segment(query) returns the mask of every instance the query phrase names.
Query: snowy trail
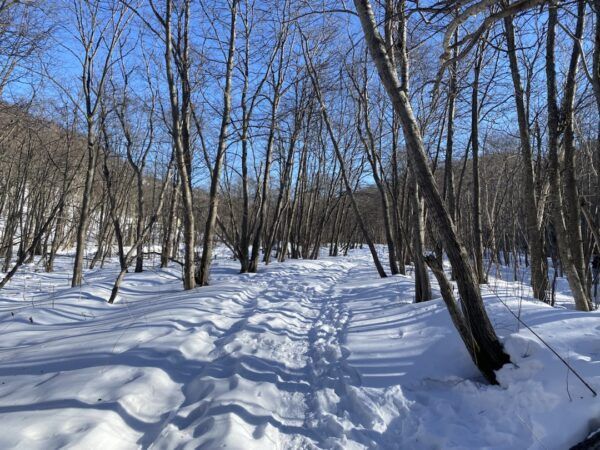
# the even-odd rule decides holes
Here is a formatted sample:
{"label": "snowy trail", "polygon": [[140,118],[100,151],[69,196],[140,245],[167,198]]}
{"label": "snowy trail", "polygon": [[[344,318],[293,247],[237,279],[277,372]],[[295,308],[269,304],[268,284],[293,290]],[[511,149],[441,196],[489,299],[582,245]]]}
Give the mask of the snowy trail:
{"label": "snowy trail", "polygon": [[[111,272],[103,279],[88,273],[93,282],[82,289],[56,289],[52,305],[36,294],[37,308],[28,308],[21,302],[7,301],[3,325],[12,327],[13,344],[0,349],[0,378],[9,382],[0,386],[0,414],[10,426],[17,426],[23,433],[0,438],[0,447],[48,448],[50,438],[57,449],[68,441],[79,447],[141,448],[210,447],[222,444],[231,448],[291,448],[320,442],[326,430],[313,420],[314,383],[326,363],[336,367],[335,355],[321,344],[323,329],[337,330],[340,324],[330,292],[354,263],[333,261],[303,262],[278,265],[257,275],[238,275],[226,265],[216,273],[214,286],[187,293],[179,291],[179,282],[172,274],[162,273],[160,281],[149,274],[130,274],[124,287],[125,301],[112,307],[101,302],[110,288]],[[24,415],[33,422],[46,422],[46,427],[18,427]],[[118,430],[117,436],[110,437],[109,429]],[[153,389],[149,396],[143,389],[149,386]],[[8,310],[17,312],[15,317],[8,317]],[[33,324],[26,319],[33,315]]]}
{"label": "snowy trail", "polygon": [[0,297],[0,326],[4,339],[0,346],[0,430],[0,448],[157,449],[192,448],[269,449],[309,449],[500,448],[559,449],[581,440],[600,416],[600,405],[574,380],[565,379],[564,367],[524,330],[520,330],[497,297],[497,293],[553,344],[590,383],[600,389],[600,358],[598,314],[555,309],[515,297],[515,288],[496,284],[483,290],[492,321],[519,367],[507,367],[500,372],[501,387],[486,386],[453,329],[442,300],[413,305],[414,283],[408,275],[378,279],[368,254],[359,252],[350,257],[274,264],[257,274],[238,275],[235,261],[218,260],[211,286],[183,293],[175,269],[127,275],[120,304],[106,305],[115,269],[89,271],[83,289],[68,289],[69,266],[51,275],[25,270]]}
{"label": "snowy trail", "polygon": [[215,341],[215,348],[210,352],[214,359],[188,384],[185,402],[154,444],[153,448],[174,448],[183,434],[193,447],[220,443],[229,448],[263,448],[274,445],[280,447],[309,445],[311,441],[318,438],[318,431],[306,426],[306,418],[311,415],[309,398],[313,388],[314,375],[310,360],[315,359],[320,355],[315,328],[323,319],[322,314],[328,299],[327,290],[343,276],[336,264],[310,263],[298,264],[291,263],[266,273],[249,276],[254,284],[261,286],[261,290],[254,293],[252,301],[247,303],[243,316]]}

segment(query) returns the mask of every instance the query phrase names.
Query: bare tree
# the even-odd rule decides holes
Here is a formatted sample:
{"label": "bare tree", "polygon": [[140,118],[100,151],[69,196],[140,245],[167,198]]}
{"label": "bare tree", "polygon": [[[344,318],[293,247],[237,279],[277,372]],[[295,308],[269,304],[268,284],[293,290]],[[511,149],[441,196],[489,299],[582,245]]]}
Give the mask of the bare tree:
{"label": "bare tree", "polygon": [[459,292],[464,306],[464,312],[474,343],[475,351],[472,355],[475,363],[489,381],[496,383],[495,371],[510,360],[504,351],[495,333],[485,310],[474,272],[469,263],[467,253],[457,237],[452,220],[437,189],[426,157],[420,132],[413,114],[409,100],[404,93],[388,55],[384,41],[377,30],[374,13],[368,0],[355,0],[354,2],[371,56],[376,66],[382,82],[402,123],[409,158],[413,172],[426,201],[433,221],[436,225],[441,236],[451,264],[456,275]]}
{"label": "bare tree", "polygon": [[108,12],[100,0],[73,0],[73,13],[75,17],[76,29],[76,35],[81,46],[82,53],[79,57],[84,105],[81,109],[76,102],[77,108],[82,110],[86,121],[87,147],[87,164],[83,194],[78,223],[76,243],[76,249],[72,280],[72,287],[82,285],[83,263],[90,211],[90,206],[98,153],[97,130],[97,115],[107,78],[114,62],[112,58],[115,48],[131,16],[126,6],[116,1],[109,5]]}
{"label": "bare tree", "polygon": [[514,96],[519,128],[521,155],[523,167],[522,178],[524,200],[532,206],[525,211],[527,225],[526,229],[531,257],[531,277],[534,296],[542,301],[546,300],[547,278],[547,264],[544,252],[540,209],[543,209],[543,203],[535,189],[536,181],[536,174],[534,169],[528,116],[517,58],[513,20],[511,16],[507,16],[504,20],[504,24],[510,68],[514,90]]}
{"label": "bare tree", "polygon": [[215,226],[216,226],[218,209],[218,191],[221,172],[227,146],[228,133],[231,111],[231,94],[233,73],[236,49],[236,33],[237,11],[239,0],[232,0],[229,6],[230,18],[229,34],[227,42],[227,53],[225,73],[225,85],[223,93],[223,108],[221,118],[221,123],[218,141],[218,146],[213,165],[211,169],[208,216],[206,222],[203,239],[203,248],[200,266],[196,277],[197,283],[203,286],[208,285],[210,269],[214,244]]}
{"label": "bare tree", "polygon": [[[556,27],[558,23],[558,7],[551,3],[548,13],[549,17],[546,44],[546,76],[548,103],[548,144],[550,167],[550,186],[553,222],[557,235],[558,251],[578,310],[588,311],[592,308],[586,285],[587,269],[584,262],[580,218],[580,205],[577,190],[574,162],[575,152],[573,131],[574,123],[573,108],[577,73],[580,55],[580,46],[575,42],[572,50],[564,88],[564,96],[561,111],[558,105],[555,54]],[[577,21],[574,35],[576,40],[581,39],[584,27],[585,4],[583,0],[577,2]],[[559,138],[562,129],[564,134],[563,142],[564,150],[562,165],[559,156]],[[565,119],[561,128],[561,117]]]}

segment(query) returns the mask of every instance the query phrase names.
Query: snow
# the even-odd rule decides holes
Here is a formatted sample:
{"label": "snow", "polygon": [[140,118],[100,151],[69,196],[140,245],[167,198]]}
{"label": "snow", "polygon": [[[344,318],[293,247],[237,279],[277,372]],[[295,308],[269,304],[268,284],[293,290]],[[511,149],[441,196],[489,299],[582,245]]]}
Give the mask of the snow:
{"label": "snow", "polygon": [[[257,274],[237,274],[237,262],[221,257],[215,262],[211,286],[182,292],[178,268],[127,274],[118,304],[106,304],[117,270],[116,265],[86,272],[83,288],[70,289],[70,258],[58,258],[56,273],[37,272],[35,265],[26,266],[0,294],[0,424],[0,448],[54,449],[59,448],[97,449],[172,448],[287,449],[441,448],[556,449],[572,446],[600,425],[600,402],[562,362],[508,311],[509,307],[567,361],[593,389],[600,390],[600,313],[583,313],[562,307],[554,308],[532,300],[523,284],[492,277],[483,294],[490,317],[514,363],[497,372],[500,386],[487,386],[468,356],[440,299],[414,305],[414,282],[408,275],[379,279],[367,252],[357,250],[348,257],[274,263]],[[569,294],[560,288],[560,305],[565,305]]]}

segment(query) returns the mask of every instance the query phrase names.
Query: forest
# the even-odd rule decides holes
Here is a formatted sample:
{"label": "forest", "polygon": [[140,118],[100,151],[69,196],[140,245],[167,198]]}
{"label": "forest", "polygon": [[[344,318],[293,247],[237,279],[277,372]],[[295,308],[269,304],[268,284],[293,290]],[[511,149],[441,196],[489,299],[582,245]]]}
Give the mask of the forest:
{"label": "forest", "polygon": [[15,431],[0,437],[0,448],[280,448],[289,449],[504,448],[600,448],[600,292],[600,0],[0,0],[0,326],[4,340],[0,350],[0,429]]}

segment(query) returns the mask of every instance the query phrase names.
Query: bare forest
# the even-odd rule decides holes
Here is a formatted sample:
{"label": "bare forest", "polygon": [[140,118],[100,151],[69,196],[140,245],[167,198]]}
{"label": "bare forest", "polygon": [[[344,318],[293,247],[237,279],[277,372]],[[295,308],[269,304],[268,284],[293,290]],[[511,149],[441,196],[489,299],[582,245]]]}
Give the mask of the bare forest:
{"label": "bare forest", "polygon": [[[132,289],[142,285],[144,309],[162,289],[192,304],[226,293],[224,281],[275,290],[283,301],[320,298],[322,290],[338,284],[315,308],[321,311],[307,334],[308,350],[286,350],[306,354],[310,389],[317,390],[320,371],[318,318],[346,317],[347,322],[331,322],[340,345],[343,389],[335,388],[343,406],[350,400],[348,384],[366,387],[369,372],[350,362],[357,353],[345,333],[365,310],[344,301],[343,286],[353,279],[345,265],[355,260],[365,274],[355,296],[366,301],[375,290],[390,302],[437,306],[466,366],[483,386],[511,386],[506,367],[521,368],[521,354],[490,301],[492,291],[521,332],[532,326],[533,339],[562,367],[552,379],[564,391],[564,370],[592,398],[600,387],[598,314],[600,267],[600,0],[508,0],[336,0],[1,0],[0,9],[0,289],[2,320],[15,320],[16,298],[30,303],[21,327],[36,325],[33,286],[37,283],[45,305],[58,288],[97,303],[105,320],[118,322],[122,304],[133,304]],[[376,448],[569,448],[599,427],[600,408],[592,403],[582,405],[564,442],[552,437],[552,421],[540,428],[532,418],[523,437],[504,446],[492,441],[413,440],[399,441],[395,434],[370,434],[356,429],[378,429],[375,420],[360,419],[359,406],[347,407],[339,443],[325,418],[313,419],[317,394],[307,401],[307,418],[296,427],[268,419],[267,431],[275,427],[280,448]],[[181,404],[156,413],[161,429],[130,426],[138,433],[129,448],[177,448],[176,440],[165,440],[183,407],[195,404],[188,394]],[[574,324],[585,331],[561,351],[540,338],[536,313],[520,316],[524,299],[531,309],[568,313],[543,323],[550,335]],[[213,440],[186,441],[189,448],[213,448],[226,441],[234,448],[255,448],[216,434]],[[0,442],[0,447],[60,448],[65,440]],[[96,433],[93,440],[74,442],[77,448],[122,448],[117,440],[106,445]],[[0,362],[0,377],[30,373],[11,368],[19,356]],[[150,314],[173,317],[168,301]],[[320,289],[313,272],[333,272]],[[450,351],[439,363],[448,377],[456,374],[442,361],[455,358]],[[276,271],[302,268],[290,281]],[[231,328],[231,341],[253,321]],[[598,433],[580,448],[598,448]],[[173,277],[167,284],[143,285],[161,277]],[[42,294],[42,280],[60,280]],[[589,355],[577,346],[583,342],[596,348]],[[196,381],[169,375],[184,387]],[[1,415],[23,410],[0,405]],[[269,448],[254,431],[254,446]],[[201,358],[205,373],[216,364]],[[53,333],[51,327],[36,338],[40,342]],[[279,374],[278,388],[292,378]],[[179,305],[181,318],[192,313]],[[10,341],[11,327],[2,333]]]}

